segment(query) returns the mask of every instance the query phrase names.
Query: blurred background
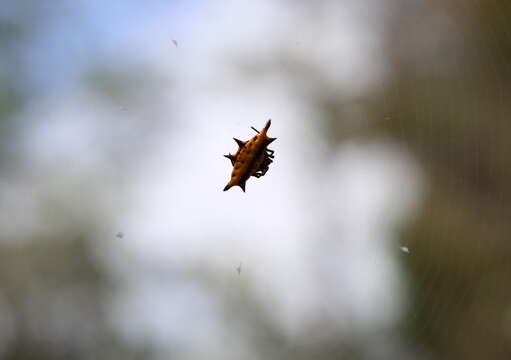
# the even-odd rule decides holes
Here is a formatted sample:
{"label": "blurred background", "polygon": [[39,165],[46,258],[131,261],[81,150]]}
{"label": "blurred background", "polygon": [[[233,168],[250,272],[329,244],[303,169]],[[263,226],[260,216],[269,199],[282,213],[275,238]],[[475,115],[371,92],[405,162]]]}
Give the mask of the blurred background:
{"label": "blurred background", "polygon": [[[511,145],[511,22],[511,5],[504,1],[367,0],[309,1],[60,0],[56,1],[15,0],[1,3],[0,14],[0,359],[511,359]],[[275,160],[265,177],[248,180],[246,194],[237,187],[222,193],[232,167],[222,155],[237,150],[232,137],[248,140],[270,117],[273,121],[269,134],[274,137]]]}

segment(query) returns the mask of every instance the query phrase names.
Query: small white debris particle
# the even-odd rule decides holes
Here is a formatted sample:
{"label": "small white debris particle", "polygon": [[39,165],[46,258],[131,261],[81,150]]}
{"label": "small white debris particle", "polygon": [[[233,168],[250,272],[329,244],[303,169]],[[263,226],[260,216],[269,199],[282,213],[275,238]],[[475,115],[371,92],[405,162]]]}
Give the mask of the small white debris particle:
{"label": "small white debris particle", "polygon": [[402,251],[406,253],[410,253],[410,252],[409,248],[405,246],[402,246],[400,247],[401,251]]}

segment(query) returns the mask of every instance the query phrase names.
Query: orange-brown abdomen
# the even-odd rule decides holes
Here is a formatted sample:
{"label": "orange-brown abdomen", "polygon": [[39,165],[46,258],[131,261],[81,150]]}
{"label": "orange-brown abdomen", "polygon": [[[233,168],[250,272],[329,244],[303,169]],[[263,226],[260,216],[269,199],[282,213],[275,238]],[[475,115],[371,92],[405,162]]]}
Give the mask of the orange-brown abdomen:
{"label": "orange-brown abdomen", "polygon": [[266,147],[277,138],[267,137],[267,132],[271,124],[271,118],[261,131],[251,139],[245,142],[235,139],[239,147],[235,155],[223,155],[231,161],[233,168],[230,180],[224,188],[224,192],[233,186],[240,186],[245,192],[245,185],[250,176],[259,177],[264,176],[268,169],[269,165],[274,157],[273,152]]}

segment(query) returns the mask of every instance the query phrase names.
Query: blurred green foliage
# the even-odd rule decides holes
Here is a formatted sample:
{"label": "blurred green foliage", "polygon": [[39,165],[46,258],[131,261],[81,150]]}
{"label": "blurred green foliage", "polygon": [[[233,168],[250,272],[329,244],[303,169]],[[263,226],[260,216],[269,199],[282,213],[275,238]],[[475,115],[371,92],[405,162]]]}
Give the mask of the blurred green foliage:
{"label": "blurred green foliage", "polygon": [[[112,328],[109,321],[107,300],[115,287],[98,262],[94,237],[102,228],[103,224],[100,209],[95,209],[96,197],[93,181],[72,185],[61,183],[65,179],[55,179],[55,187],[76,195],[79,206],[53,188],[38,188],[25,195],[38,206],[37,210],[48,222],[36,233],[26,232],[21,227],[18,238],[0,228],[0,358],[8,360],[53,359],[144,359],[150,356],[150,350],[124,342]],[[3,5],[0,14],[0,186],[0,201],[4,201],[11,185],[26,184],[22,161],[19,143],[25,129],[40,119],[34,118],[22,123],[19,116],[25,108],[38,94],[34,93],[27,66],[34,40],[44,29],[57,3],[52,4],[28,0]],[[2,223],[12,222],[22,224],[30,219],[12,219],[18,212],[2,213]],[[84,195],[91,190],[91,196]],[[74,206],[75,211],[67,211]],[[84,199],[79,200],[80,192]]]}
{"label": "blurred green foliage", "polygon": [[[403,240],[413,248],[413,256],[406,258],[414,301],[406,334],[412,333],[415,343],[432,350],[434,359],[511,359],[511,329],[509,315],[511,308],[511,242],[511,191],[511,148],[509,141],[511,134],[511,86],[509,81],[511,58],[511,4],[495,1],[475,2],[453,1],[431,3],[435,15],[448,15],[459,26],[461,42],[455,44],[456,61],[439,72],[423,71],[431,65],[393,53],[399,45],[389,46],[389,57],[393,59],[392,77],[389,86],[368,101],[378,131],[399,140],[416,154],[425,169],[429,184],[420,217],[403,234]],[[453,50],[444,47],[433,60],[442,63]],[[405,21],[418,24],[424,21],[420,13]],[[399,34],[392,32],[388,43],[400,44]],[[410,14],[405,11],[397,15],[398,24]],[[422,38],[417,36],[411,46],[420,47]],[[431,58],[419,52],[419,57]],[[439,34],[445,38],[451,34]]]}

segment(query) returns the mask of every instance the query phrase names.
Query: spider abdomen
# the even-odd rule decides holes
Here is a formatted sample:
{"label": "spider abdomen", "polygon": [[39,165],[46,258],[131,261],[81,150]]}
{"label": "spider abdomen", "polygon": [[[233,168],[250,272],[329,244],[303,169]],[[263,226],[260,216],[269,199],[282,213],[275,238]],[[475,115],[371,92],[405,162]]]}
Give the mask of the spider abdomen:
{"label": "spider abdomen", "polygon": [[250,176],[259,177],[264,176],[268,169],[269,165],[272,161],[273,155],[273,151],[266,147],[277,138],[267,137],[267,132],[271,124],[269,119],[264,128],[260,132],[254,129],[258,134],[248,141],[242,141],[234,138],[239,147],[235,155],[223,155],[231,161],[233,168],[231,175],[231,179],[223,190],[225,191],[234,186],[240,186],[245,192],[245,185]]}

